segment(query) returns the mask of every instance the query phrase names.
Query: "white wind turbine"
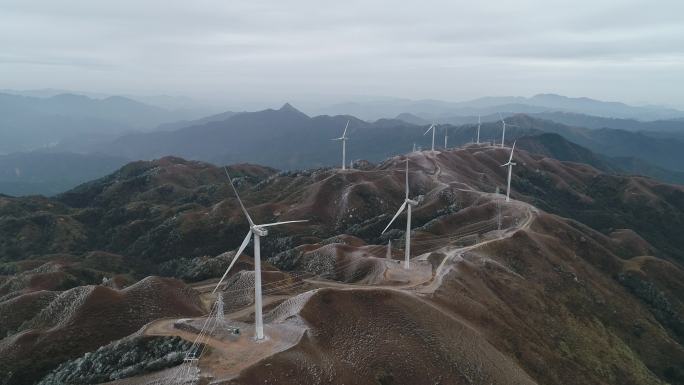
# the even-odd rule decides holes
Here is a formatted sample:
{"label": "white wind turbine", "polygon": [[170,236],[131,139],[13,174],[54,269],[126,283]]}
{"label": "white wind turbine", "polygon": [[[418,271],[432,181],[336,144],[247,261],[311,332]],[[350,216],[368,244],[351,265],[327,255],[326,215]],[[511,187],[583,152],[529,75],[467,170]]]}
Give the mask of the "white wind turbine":
{"label": "white wind turbine", "polygon": [[228,273],[248,244],[253,234],[254,240],[254,258],[255,280],[255,336],[258,341],[264,338],[262,308],[261,275],[261,267],[260,242],[260,238],[268,235],[267,227],[291,223],[307,222],[307,220],[300,220],[277,222],[257,225],[253,222],[241,200],[226,169],[224,169],[241,208],[249,224],[250,228],[247,234],[226,271],[212,292],[212,295],[218,289],[222,282],[226,277]]}
{"label": "white wind turbine", "polygon": [[432,151],[435,151],[435,125],[433,124],[431,124],[427,131],[423,134],[426,135],[431,129],[432,131]]}
{"label": "white wind turbine", "polygon": [[407,208],[407,224],[405,238],[406,236],[405,257],[405,261],[404,265],[405,269],[409,269],[410,247],[411,218],[411,208],[419,203],[414,200],[409,199],[408,167],[408,157],[406,160],[405,187],[405,198],[404,202],[386,227],[381,234],[384,234],[397,217],[401,214],[404,209]]}
{"label": "white wind turbine", "polygon": [[332,139],[333,140],[342,142],[342,170],[346,170],[346,142],[349,138],[346,135],[347,130],[349,123],[349,119],[347,122],[342,136],[338,138]]}
{"label": "white wind turbine", "polygon": [[503,167],[508,166],[507,188],[506,197],[506,202],[510,202],[510,196],[512,168],[517,163],[512,162],[513,154],[516,142],[514,141],[508,162],[500,166]]}
{"label": "white wind turbine", "polygon": [[[504,118],[502,117],[500,113],[499,114],[502,124],[503,128],[502,133],[502,137],[501,146],[503,149],[504,145],[505,135],[507,123],[506,123]],[[507,125],[510,126],[517,127],[517,125],[509,124]]]}
{"label": "white wind turbine", "polygon": [[445,133],[444,140],[444,148],[445,150],[449,148],[447,147],[448,133],[448,126],[445,125],[444,130],[444,135]]}
{"label": "white wind turbine", "polygon": [[480,135],[481,121],[481,117],[482,116],[478,115],[478,119],[477,134],[477,139],[476,143],[479,144],[480,142]]}

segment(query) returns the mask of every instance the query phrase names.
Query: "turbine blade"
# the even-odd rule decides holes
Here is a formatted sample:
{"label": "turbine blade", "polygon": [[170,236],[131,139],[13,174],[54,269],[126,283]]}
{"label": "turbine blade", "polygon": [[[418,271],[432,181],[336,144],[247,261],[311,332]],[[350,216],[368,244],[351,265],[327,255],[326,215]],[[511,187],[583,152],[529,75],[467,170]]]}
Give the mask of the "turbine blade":
{"label": "turbine blade", "polygon": [[397,212],[389,223],[386,227],[382,232],[381,234],[385,234],[384,233],[390,226],[398,216],[405,208],[407,204],[407,203],[406,199],[403,204],[402,204]]}
{"label": "turbine blade", "polygon": [[286,221],[270,223],[259,225],[257,226],[260,227],[267,227],[274,226],[291,223],[295,223],[308,222],[308,220],[294,220],[290,221]]}
{"label": "turbine blade", "polygon": [[510,157],[508,163],[511,163],[513,157],[513,153],[515,148],[516,141],[515,140],[511,150]]}
{"label": "turbine blade", "polygon": [[240,246],[233,259],[229,266],[220,280],[212,292],[212,295],[217,290],[220,285],[227,275],[230,270],[233,266],[248,244],[251,238],[252,232],[251,230],[250,230]]}
{"label": "turbine blade", "polygon": [[432,128],[433,130],[434,124],[431,124],[430,126],[424,134],[425,136]]}
{"label": "turbine blade", "polygon": [[227,167],[224,166],[224,170],[232,188],[234,192],[242,210],[246,217],[250,225],[251,226],[255,225],[254,224],[245,207],[242,202],[236,189],[228,172]]}
{"label": "turbine blade", "polygon": [[342,137],[343,138],[347,137],[346,136],[347,129],[350,121],[348,120],[345,127]]}

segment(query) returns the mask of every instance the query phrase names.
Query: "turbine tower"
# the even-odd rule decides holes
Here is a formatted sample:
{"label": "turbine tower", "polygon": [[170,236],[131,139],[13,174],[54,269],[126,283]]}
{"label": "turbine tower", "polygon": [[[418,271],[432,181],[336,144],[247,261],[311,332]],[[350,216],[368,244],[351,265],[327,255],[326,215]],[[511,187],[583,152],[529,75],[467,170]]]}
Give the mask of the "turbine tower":
{"label": "turbine tower", "polygon": [[433,124],[431,124],[427,131],[423,134],[426,135],[431,129],[432,131],[432,151],[435,151],[435,125]]}
{"label": "turbine tower", "polygon": [[[502,124],[503,129],[502,132],[502,137],[501,146],[503,149],[504,145],[505,135],[507,123],[506,123],[504,118],[502,117],[500,113],[499,114]],[[517,126],[512,124],[508,124],[508,126],[517,127]]]}
{"label": "turbine tower", "polygon": [[405,187],[405,198],[404,202],[386,227],[381,234],[384,234],[394,221],[402,212],[406,207],[407,211],[407,224],[405,238],[406,238],[405,255],[405,261],[404,265],[405,269],[409,269],[410,249],[411,218],[411,208],[419,203],[414,200],[409,199],[408,167],[408,157],[406,160]]}
{"label": "turbine tower", "polygon": [[336,138],[331,140],[337,141],[341,141],[342,143],[342,170],[346,170],[346,142],[349,138],[346,135],[347,130],[349,123],[349,119],[347,122],[342,136],[338,138]]}
{"label": "turbine tower", "polygon": [[476,143],[479,144],[480,142],[480,135],[481,121],[481,117],[482,116],[478,115],[478,119],[477,134],[477,139]]}
{"label": "turbine tower", "polygon": [[448,133],[448,126],[445,125],[444,130],[444,135],[445,133],[444,140],[444,148],[445,150],[449,147],[447,147]]}
{"label": "turbine tower", "polygon": [[516,165],[516,163],[512,162],[513,154],[516,142],[514,141],[508,162],[500,166],[503,167],[508,166],[507,190],[506,195],[506,202],[510,201],[511,178],[512,172],[512,166]]}
{"label": "turbine tower", "polygon": [[248,244],[253,234],[254,240],[254,258],[255,280],[255,338],[258,340],[264,339],[262,307],[261,276],[261,267],[260,238],[268,235],[267,227],[291,223],[307,222],[307,220],[300,220],[277,222],[258,225],[254,223],[242,202],[225,166],[224,169],[228,179],[243,212],[249,224],[250,228],[247,234],[226,271],[212,292],[213,295],[226,277],[228,273]]}

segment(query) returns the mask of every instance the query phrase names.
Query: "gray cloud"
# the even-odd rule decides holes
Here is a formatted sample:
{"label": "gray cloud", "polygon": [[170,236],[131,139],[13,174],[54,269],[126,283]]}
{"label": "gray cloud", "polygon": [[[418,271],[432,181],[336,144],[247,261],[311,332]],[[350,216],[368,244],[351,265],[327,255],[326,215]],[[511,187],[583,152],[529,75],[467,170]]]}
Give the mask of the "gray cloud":
{"label": "gray cloud", "polygon": [[528,95],[544,91],[614,100],[641,100],[684,106],[684,2],[677,0],[574,0],[532,0],[473,2],[424,0],[419,2],[367,1],[324,2],[311,0],[279,1],[145,1],[7,0],[0,4],[0,86],[7,88],[61,88],[118,93],[165,93],[220,98],[235,103],[259,100],[270,103],[286,100],[343,99],[358,95],[383,95],[413,98],[437,98],[456,100],[486,95]]}

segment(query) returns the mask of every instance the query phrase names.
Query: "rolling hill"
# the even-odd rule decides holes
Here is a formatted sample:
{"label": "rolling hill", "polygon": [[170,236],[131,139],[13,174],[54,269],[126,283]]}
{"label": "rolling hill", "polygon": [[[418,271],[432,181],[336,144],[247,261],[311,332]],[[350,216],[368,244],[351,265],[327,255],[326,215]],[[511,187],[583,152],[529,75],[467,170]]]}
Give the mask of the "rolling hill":
{"label": "rolling hill", "polygon": [[[239,349],[249,345],[250,299],[226,315],[248,334],[226,348],[215,335],[208,357],[199,363],[202,374],[230,384],[281,383],[403,383],[403,379],[462,384],[481,382],[499,384],[684,384],[684,329],[682,292],[684,245],[676,232],[683,224],[684,188],[643,178],[607,174],[580,161],[592,154],[556,137],[536,142],[534,137],[520,140],[541,154],[520,150],[515,156],[512,202],[508,203],[492,191],[505,184],[505,171],[499,166],[508,156],[508,149],[475,145],[447,151],[421,151],[391,158],[362,170],[315,169],[292,172],[245,164],[229,167],[251,216],[258,222],[307,218],[311,222],[275,228],[262,244],[266,268],[267,285],[285,279],[287,286],[266,286],[268,332],[304,327],[304,333],[289,348],[261,356],[232,373],[228,368],[249,356]],[[155,317],[177,322],[198,316],[199,299],[209,302],[212,282],[199,281],[190,292],[179,281],[143,277],[173,263],[193,269],[203,265],[216,278],[229,261],[222,253],[238,246],[248,226],[220,168],[203,162],[165,158],[129,164],[111,175],[54,197],[1,198],[1,307],[25,301],[26,311],[0,325],[11,332],[0,344],[0,369],[32,374],[30,382],[14,376],[7,384],[26,385],[69,360],[88,361],[98,347],[127,336],[175,335],[191,340],[196,335],[176,328],[162,329],[163,319],[135,330]],[[404,162],[408,157],[410,191],[421,203],[414,209],[412,263],[418,276],[407,276],[394,260],[402,254],[404,215],[385,236],[379,234],[404,197]],[[225,288],[226,296],[239,289],[251,267],[247,254]],[[64,378],[79,367],[65,364],[53,378]],[[64,301],[74,303],[74,311],[54,313]],[[574,161],[568,163],[547,156],[557,152]],[[152,383],[134,373],[128,383]],[[97,325],[109,325],[107,334],[95,336]],[[386,247],[389,240],[397,250],[387,260]],[[155,381],[174,372],[161,371]],[[48,344],[68,338],[73,343]]]}

